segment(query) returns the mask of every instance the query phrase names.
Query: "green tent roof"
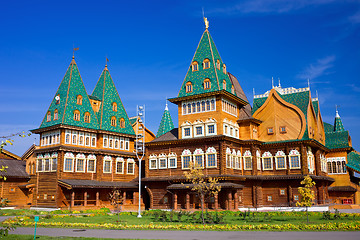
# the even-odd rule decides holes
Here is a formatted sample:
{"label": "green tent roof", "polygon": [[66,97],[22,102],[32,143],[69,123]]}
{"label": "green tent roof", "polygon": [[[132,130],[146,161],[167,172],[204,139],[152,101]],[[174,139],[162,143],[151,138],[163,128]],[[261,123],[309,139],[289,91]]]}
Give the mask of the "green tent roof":
{"label": "green tent roof", "polygon": [[354,152],[350,152],[349,154],[348,152],[347,159],[347,164],[346,166],[354,170],[359,173],[360,173],[360,155],[358,153]]}
{"label": "green tent roof", "polygon": [[336,111],[336,116],[334,122],[334,131],[338,132],[343,131],[345,131],[342,121],[338,113],[338,111]]}
{"label": "green tent roof", "polygon": [[330,149],[342,148],[346,148],[350,147],[349,144],[349,132],[345,130],[338,112],[336,112],[336,116],[335,118],[334,125],[332,125],[328,123],[324,123],[325,137],[325,142],[327,143],[324,145]]}
{"label": "green tent roof", "polygon": [[[95,114],[91,106],[91,104],[84,85],[79,72],[74,56],[61,83],[39,128],[43,128],[60,124],[75,126],[94,129],[98,129],[98,122]],[[78,122],[74,118],[74,111],[77,110],[80,112],[80,118]],[[90,123],[84,121],[84,115],[87,111],[90,115]],[[77,103],[77,98],[79,95],[82,97],[82,101],[81,105]],[[54,114],[56,110],[58,112],[58,116],[57,120],[54,120]],[[51,119],[49,122],[47,118],[47,113],[51,113]]]}
{"label": "green tent roof", "polygon": [[167,103],[165,109],[165,110],[162,117],[159,128],[158,129],[158,133],[157,131],[156,137],[159,137],[164,134],[174,129],[174,125],[172,120],[171,117],[169,110],[168,112],[168,108]]}
{"label": "green tent roof", "polygon": [[[219,53],[211,36],[208,30],[206,29],[203,34],[197,48],[193,58],[191,62],[198,62],[198,71],[192,71],[191,65],[189,68],[178,95],[178,97],[183,97],[195,95],[205,93],[218,91],[223,89],[223,79],[226,83],[226,88],[225,90],[231,93],[232,89],[232,84],[229,78],[228,74],[224,73],[223,67],[224,66]],[[204,79],[210,79],[211,85],[210,89],[204,89]],[[186,83],[192,82],[193,89],[192,92],[186,92]],[[210,68],[204,69],[203,67],[203,63],[205,59],[209,59],[210,63]],[[220,64],[220,70],[217,68],[216,63],[218,60]]]}
{"label": "green tent roof", "polygon": [[[127,134],[135,135],[134,131],[128,117],[110,74],[106,65],[93,91],[92,96],[98,99],[102,102],[100,108],[98,113],[97,111],[97,116],[99,123],[99,129],[102,130],[110,131]],[[116,118],[116,126],[111,126],[111,120],[112,116]],[[121,118],[125,120],[125,127],[120,127],[120,122]],[[113,111],[113,103],[116,103],[117,107],[117,111]]]}

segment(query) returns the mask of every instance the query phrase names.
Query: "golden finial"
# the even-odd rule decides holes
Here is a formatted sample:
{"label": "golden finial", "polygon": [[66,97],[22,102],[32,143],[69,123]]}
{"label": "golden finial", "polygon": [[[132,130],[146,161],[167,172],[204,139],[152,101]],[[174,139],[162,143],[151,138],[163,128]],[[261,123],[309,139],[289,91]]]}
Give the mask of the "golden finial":
{"label": "golden finial", "polygon": [[204,17],[204,21],[206,29],[210,28],[209,27],[209,22],[206,17]]}

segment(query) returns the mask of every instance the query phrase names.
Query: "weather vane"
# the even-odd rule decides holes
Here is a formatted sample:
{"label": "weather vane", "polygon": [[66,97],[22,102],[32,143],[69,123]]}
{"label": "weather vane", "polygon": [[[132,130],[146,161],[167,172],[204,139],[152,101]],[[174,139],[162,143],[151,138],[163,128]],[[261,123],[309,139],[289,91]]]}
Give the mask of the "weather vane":
{"label": "weather vane", "polygon": [[204,21],[206,29],[210,28],[209,27],[209,22],[206,17],[204,17]]}
{"label": "weather vane", "polygon": [[75,51],[79,50],[79,48],[73,48],[73,59],[74,57]]}

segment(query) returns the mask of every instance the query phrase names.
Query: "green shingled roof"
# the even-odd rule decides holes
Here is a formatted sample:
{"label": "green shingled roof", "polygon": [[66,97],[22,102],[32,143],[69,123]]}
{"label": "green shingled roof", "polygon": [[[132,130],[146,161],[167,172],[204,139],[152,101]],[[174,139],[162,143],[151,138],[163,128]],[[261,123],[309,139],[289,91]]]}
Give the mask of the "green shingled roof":
{"label": "green shingled roof", "polygon": [[174,129],[174,125],[169,111],[167,105],[166,106],[166,107],[162,117],[158,131],[156,135],[156,137],[159,137],[164,134]]}
{"label": "green shingled roof", "polygon": [[349,132],[345,130],[341,121],[340,117],[337,112],[334,123],[336,124],[332,125],[327,123],[324,123],[325,137],[325,146],[330,149],[342,148],[346,148],[350,147],[349,144]]}
{"label": "green shingled roof", "polygon": [[[223,72],[223,63],[220,56],[218,51],[210,34],[208,30],[205,30],[202,36],[193,58],[191,62],[198,61],[198,71],[192,71],[191,65],[189,68],[178,95],[178,97],[182,97],[195,95],[210,92],[214,92],[223,89],[223,80],[227,81],[226,82],[226,90],[231,93],[232,84],[230,80],[228,75]],[[206,78],[210,78],[211,85],[210,89],[204,89],[203,83]],[[191,82],[193,86],[193,91],[187,93],[185,88],[187,82]],[[203,62],[206,58],[210,60],[210,68],[206,69],[203,69]],[[220,70],[215,66],[218,59],[220,63]]]}
{"label": "green shingled roof", "polygon": [[359,173],[360,173],[360,155],[358,153],[354,152],[350,152],[349,154],[348,152],[347,159],[347,164],[346,166],[354,170]]}
{"label": "green shingled roof", "polygon": [[316,118],[318,116],[319,108],[319,101],[317,100],[313,100],[312,103],[313,103],[313,107],[315,112]]}
{"label": "green shingled roof", "polygon": [[[56,125],[58,124],[62,124],[74,126],[94,129],[98,129],[98,122],[95,114],[91,106],[89,99],[74,58],[73,58],[61,83],[53,99],[47,112],[51,112],[51,121],[47,121],[47,113],[45,116],[39,128],[43,128]],[[80,113],[80,121],[74,121],[74,111],[79,109]],[[86,112],[90,112],[90,123],[84,122],[84,115]],[[82,95],[82,105],[77,104],[77,96]],[[54,113],[56,109],[58,112],[58,119],[54,121]],[[59,100],[56,100],[56,96],[59,96]]]}
{"label": "green shingled roof", "polygon": [[[134,131],[128,117],[110,74],[106,66],[101,75],[98,81],[92,94],[92,96],[98,99],[102,102],[100,108],[98,113],[97,111],[97,116],[99,123],[99,129],[103,130],[110,131],[127,134],[135,135]],[[111,119],[114,115],[117,120],[116,126],[111,126]],[[125,128],[120,127],[120,119],[125,119]],[[117,103],[117,111],[113,111],[113,103]]]}
{"label": "green shingled roof", "polygon": [[341,120],[340,116],[337,115],[336,119],[335,117],[334,126],[334,131],[338,132],[343,131],[345,131],[343,124]]}
{"label": "green shingled roof", "polygon": [[[310,103],[310,91],[304,91],[300,92],[287,94],[282,94],[278,93],[278,94],[281,98],[287,102],[296,106],[304,113],[305,117],[306,118],[307,118],[307,114],[308,106]],[[253,114],[264,104],[268,97],[264,97],[262,98],[254,98],[253,103],[252,114]],[[308,132],[306,126],[306,131],[305,131],[302,139],[304,140],[309,139]]]}

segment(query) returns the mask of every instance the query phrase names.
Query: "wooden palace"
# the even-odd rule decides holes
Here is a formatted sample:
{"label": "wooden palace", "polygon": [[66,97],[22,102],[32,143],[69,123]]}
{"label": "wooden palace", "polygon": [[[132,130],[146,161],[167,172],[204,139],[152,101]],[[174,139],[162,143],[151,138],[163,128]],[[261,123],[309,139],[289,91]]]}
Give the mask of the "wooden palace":
{"label": "wooden palace", "polygon": [[[178,127],[174,126],[167,104],[156,136],[144,126],[138,117],[128,117],[107,66],[106,65],[91,95],[87,94],[74,56],[55,94],[40,126],[31,132],[40,135],[40,144],[31,146],[21,159],[6,152],[0,155],[0,163],[9,166],[7,183],[2,180],[1,197],[10,199],[10,205],[67,208],[87,208],[110,207],[109,193],[115,189],[120,190],[123,202],[123,210],[135,210],[138,206],[138,199],[142,200],[142,209],[195,209],[200,207],[200,200],[197,194],[191,190],[191,184],[184,175],[193,163],[202,168],[204,176],[217,178],[221,189],[219,193],[205,200],[207,208],[235,210],[241,207],[294,206],[301,197],[298,191],[301,180],[308,174],[316,183],[313,191],[316,197],[314,204],[360,204],[359,187],[360,155],[352,148],[350,134],[344,127],[337,110],[334,124],[323,123],[318,98],[312,98],[310,88],[284,88],[279,84],[263,94],[254,96],[252,106],[235,76],[230,73],[222,60],[208,29],[207,19],[206,26],[177,96],[168,100],[178,107]],[[135,152],[136,131],[144,128],[146,147],[141,176]],[[138,192],[139,176],[142,181],[141,197]]]}

